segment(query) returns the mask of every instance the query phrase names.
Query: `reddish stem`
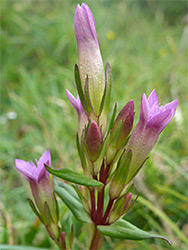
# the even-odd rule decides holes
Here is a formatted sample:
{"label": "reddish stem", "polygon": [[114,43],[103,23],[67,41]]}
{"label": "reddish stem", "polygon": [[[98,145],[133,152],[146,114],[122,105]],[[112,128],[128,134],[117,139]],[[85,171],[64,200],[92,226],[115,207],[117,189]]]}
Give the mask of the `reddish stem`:
{"label": "reddish stem", "polygon": [[106,222],[106,220],[112,207],[114,200],[109,200],[109,201],[106,211],[102,220],[102,224],[105,224]]}
{"label": "reddish stem", "polygon": [[97,250],[99,242],[100,237],[100,233],[97,229],[97,227],[95,227],[95,228],[92,240],[90,247],[90,250]]}
{"label": "reddish stem", "polygon": [[92,208],[91,212],[91,216],[93,221],[95,221],[96,214],[95,205],[95,190],[90,190],[91,205],[91,210]]}

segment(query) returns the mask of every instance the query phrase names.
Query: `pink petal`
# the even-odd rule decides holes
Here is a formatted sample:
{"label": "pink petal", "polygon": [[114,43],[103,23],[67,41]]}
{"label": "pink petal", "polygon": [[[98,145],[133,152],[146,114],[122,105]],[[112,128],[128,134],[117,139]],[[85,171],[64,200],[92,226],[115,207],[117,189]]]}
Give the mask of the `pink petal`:
{"label": "pink petal", "polygon": [[82,6],[81,6],[78,4],[76,8],[74,19],[74,24],[76,36],[77,41],[78,45],[83,42],[87,42],[91,40],[93,41],[94,40],[97,46],[98,44],[96,32],[95,24],[93,15],[89,8],[86,4],[82,4]]}
{"label": "pink petal", "polygon": [[158,100],[157,93],[156,95],[156,90],[154,89],[151,93],[148,98],[148,102],[150,107],[154,105],[155,104],[159,105]]}
{"label": "pink petal", "polygon": [[76,101],[75,97],[66,89],[66,94],[73,107],[74,107],[78,114],[80,113],[80,101],[79,103],[80,99],[78,101],[78,96]]}
{"label": "pink petal", "polygon": [[51,158],[50,151],[48,150],[46,150],[40,158],[39,161],[40,164],[39,165],[42,163],[44,164],[45,163],[47,165],[51,167]]}
{"label": "pink petal", "polygon": [[148,129],[149,128],[153,129],[155,128],[157,129],[157,133],[160,134],[162,131],[168,124],[171,120],[174,114],[172,109],[168,109],[170,110],[167,110],[157,115],[152,118],[151,119],[147,124],[146,128]]}
{"label": "pink petal", "polygon": [[141,122],[146,124],[148,119],[149,107],[148,101],[146,96],[145,93],[143,93],[141,99],[140,115],[140,120]]}
{"label": "pink petal", "polygon": [[29,179],[33,179],[36,180],[38,176],[37,172],[36,171],[37,169],[34,163],[32,162],[27,162],[23,160],[17,159],[16,158],[15,162],[17,170],[29,181]]}
{"label": "pink petal", "polygon": [[165,105],[163,108],[166,110],[172,109],[173,113],[174,116],[177,107],[178,101],[179,100],[175,100]]}

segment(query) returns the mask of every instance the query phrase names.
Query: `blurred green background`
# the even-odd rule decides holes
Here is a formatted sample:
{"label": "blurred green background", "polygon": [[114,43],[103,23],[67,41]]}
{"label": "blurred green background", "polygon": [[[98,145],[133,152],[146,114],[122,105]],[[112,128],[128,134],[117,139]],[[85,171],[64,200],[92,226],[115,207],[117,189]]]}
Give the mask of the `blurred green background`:
{"label": "blurred green background", "polygon": [[[82,172],[76,148],[75,137],[77,126],[77,115],[65,95],[66,87],[76,96],[73,72],[74,65],[77,61],[77,48],[73,24],[74,12],[78,1],[42,0],[31,1],[21,0],[15,1],[1,0],[1,112],[0,116],[1,136],[0,144],[1,150],[1,172],[1,197],[0,208],[1,214],[0,237],[0,243],[13,245],[1,249],[22,249],[20,246],[33,246],[50,249],[56,249],[52,241],[47,238],[45,230],[35,217],[27,202],[27,198],[30,194],[29,185],[20,174],[16,171],[14,162],[15,158],[30,160],[38,159],[46,149],[50,149],[54,168],[61,160],[61,165]],[[164,104],[177,98],[179,102],[176,115],[161,135],[159,140],[149,159],[135,181],[136,185],[135,194],[140,193],[140,197],[133,208],[124,218],[146,231],[153,231],[169,238],[173,243],[172,248],[160,240],[128,241],[105,238],[103,249],[119,249],[140,250],[187,249],[188,243],[188,200],[186,195],[188,188],[187,130],[188,126],[187,81],[188,66],[186,61],[188,52],[187,1],[146,1],[85,1],[89,6],[94,14],[101,51],[104,62],[110,62],[113,74],[113,86],[111,110],[114,102],[118,103],[119,110],[132,98],[135,102],[135,125],[139,115],[140,97],[144,91],[147,95],[156,87],[160,103]],[[59,202],[61,213],[61,222],[64,230],[69,234],[71,221],[73,221],[76,235],[75,242],[75,249],[88,249],[88,227],[75,220],[63,203]],[[20,244],[19,248],[13,247]]]}

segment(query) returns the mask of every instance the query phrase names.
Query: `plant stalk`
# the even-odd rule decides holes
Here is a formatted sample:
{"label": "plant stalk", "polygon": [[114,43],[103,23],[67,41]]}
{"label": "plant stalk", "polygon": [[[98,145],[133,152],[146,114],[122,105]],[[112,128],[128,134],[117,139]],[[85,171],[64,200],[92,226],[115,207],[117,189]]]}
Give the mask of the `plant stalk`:
{"label": "plant stalk", "polygon": [[94,232],[90,247],[90,250],[97,250],[98,248],[100,236],[100,232],[98,231],[96,225],[94,231]]}

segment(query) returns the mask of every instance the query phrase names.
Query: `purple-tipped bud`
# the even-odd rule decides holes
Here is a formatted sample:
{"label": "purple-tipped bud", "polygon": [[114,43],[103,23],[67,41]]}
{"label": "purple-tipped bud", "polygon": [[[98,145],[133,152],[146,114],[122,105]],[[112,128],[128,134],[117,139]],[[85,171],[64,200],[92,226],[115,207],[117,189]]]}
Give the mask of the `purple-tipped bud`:
{"label": "purple-tipped bud", "polygon": [[62,249],[66,249],[66,243],[65,239],[66,233],[64,232],[62,232],[60,239],[60,247],[61,245]]}
{"label": "purple-tipped bud", "polygon": [[74,20],[74,24],[77,42],[78,48],[78,63],[82,87],[83,91],[85,88],[86,75],[88,75],[89,81],[89,92],[91,103],[96,114],[98,115],[100,110],[100,106],[102,99],[105,86],[105,82],[104,69],[103,63],[101,55],[97,38],[95,23],[93,15],[87,4],[84,3],[80,6],[78,3],[75,13]]}
{"label": "purple-tipped bud", "polygon": [[86,149],[89,157],[91,161],[95,161],[99,156],[100,152],[102,148],[102,136],[99,128],[96,122],[92,121],[91,123],[87,134],[85,144],[86,142]]}
{"label": "purple-tipped bud", "polygon": [[133,126],[134,114],[134,101],[132,100],[130,100],[123,108],[118,115],[114,123],[114,125],[112,131],[112,136],[115,132],[115,131],[120,123],[121,121],[122,123],[122,124],[119,136],[117,143],[117,149],[119,149],[124,146],[127,140],[127,138],[131,131]]}
{"label": "purple-tipped bud", "polygon": [[164,106],[159,106],[158,98],[155,90],[154,89],[147,100],[145,93],[142,95],[141,100],[140,117],[139,121],[130,137],[127,147],[127,151],[131,149],[133,155],[129,173],[127,181],[130,181],[135,175],[139,170],[146,158],[156,143],[158,139],[159,135],[162,131],[168,124],[174,116],[177,106],[177,100],[172,101]]}
{"label": "purple-tipped bud", "polygon": [[123,108],[118,115],[114,123],[112,130],[110,139],[110,143],[107,148],[107,163],[110,164],[113,160],[117,152],[123,147],[124,147],[127,141],[129,135],[131,131],[133,126],[134,114],[134,104],[133,100],[130,100]]}
{"label": "purple-tipped bud", "polygon": [[88,118],[83,109],[79,96],[77,94],[77,99],[75,99],[75,98],[66,88],[66,94],[69,100],[76,111],[78,116],[78,131],[79,137],[80,139],[83,130],[88,123]]}
{"label": "purple-tipped bud", "polygon": [[124,215],[129,207],[132,197],[132,193],[128,193],[118,199],[114,204],[114,205],[110,213],[109,220],[109,224],[111,224],[118,220],[120,217]]}

